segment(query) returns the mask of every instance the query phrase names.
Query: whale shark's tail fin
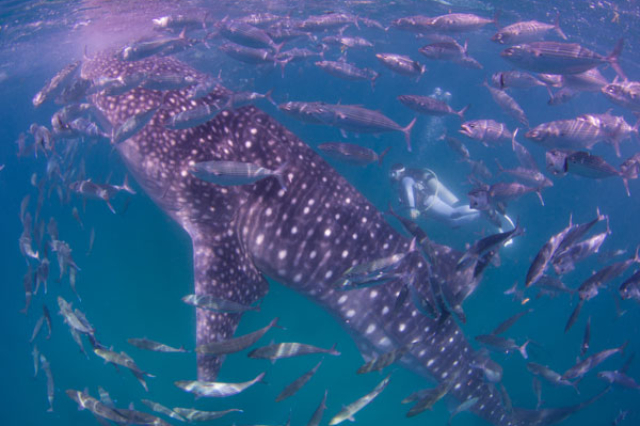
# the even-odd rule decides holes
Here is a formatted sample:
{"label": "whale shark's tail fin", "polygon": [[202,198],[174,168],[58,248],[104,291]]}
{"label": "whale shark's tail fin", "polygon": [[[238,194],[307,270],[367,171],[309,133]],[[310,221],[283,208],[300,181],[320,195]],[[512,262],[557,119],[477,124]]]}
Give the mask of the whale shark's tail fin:
{"label": "whale shark's tail fin", "polygon": [[[199,295],[208,295],[218,298],[231,300],[248,306],[262,298],[268,290],[268,284],[257,269],[242,248],[237,234],[230,231],[230,226],[222,226],[218,229],[200,225],[196,231],[192,230],[194,269],[195,293]],[[238,313],[219,313],[197,308],[196,317],[197,324],[196,333],[197,346],[232,338],[242,315]],[[204,354],[197,354],[198,380],[210,381],[216,378],[224,357]]]}

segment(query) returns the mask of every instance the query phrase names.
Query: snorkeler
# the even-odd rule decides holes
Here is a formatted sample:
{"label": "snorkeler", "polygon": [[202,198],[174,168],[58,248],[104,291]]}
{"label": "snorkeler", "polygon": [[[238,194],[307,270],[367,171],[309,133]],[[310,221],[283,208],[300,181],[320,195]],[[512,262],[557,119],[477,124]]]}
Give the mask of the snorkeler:
{"label": "snorkeler", "polygon": [[[447,188],[439,181],[435,173],[428,169],[419,169],[407,168],[399,163],[392,166],[389,176],[391,181],[399,185],[401,203],[409,208],[409,212],[412,219],[416,219],[421,215],[428,215],[447,224],[452,227],[458,227],[475,222],[482,217],[482,212],[472,208],[467,204],[460,204],[460,200]],[[513,229],[514,225],[508,215],[501,215]]]}

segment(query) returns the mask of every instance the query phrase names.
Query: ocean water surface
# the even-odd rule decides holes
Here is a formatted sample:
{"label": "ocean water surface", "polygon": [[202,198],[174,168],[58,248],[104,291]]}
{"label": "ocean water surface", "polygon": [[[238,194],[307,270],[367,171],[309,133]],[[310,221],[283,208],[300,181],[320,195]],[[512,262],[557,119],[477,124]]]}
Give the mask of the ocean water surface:
{"label": "ocean water surface", "polygon": [[[555,185],[542,190],[544,207],[534,192],[509,202],[506,211],[526,231],[499,251],[499,261],[487,268],[477,290],[463,303],[467,321],[460,326],[475,350],[482,347],[473,337],[489,333],[502,321],[526,309],[532,310],[505,333],[520,345],[530,339],[528,361],[515,352],[489,354],[504,370],[503,384],[515,407],[537,408],[527,361],[547,365],[561,374],[576,363],[588,317],[592,326],[589,355],[627,343],[623,354],[614,355],[579,381],[578,391],[542,381],[542,408],[573,406],[602,392],[609,386],[595,374],[602,370],[618,370],[639,349],[640,308],[635,300],[620,300],[618,286],[640,268],[636,263],[586,303],[575,325],[565,334],[565,324],[578,302],[578,294],[541,294],[534,284],[519,300],[505,293],[516,281],[523,291],[526,272],[542,245],[568,225],[593,220],[597,209],[608,217],[610,232],[599,252],[576,264],[576,269],[560,278],[574,290],[597,269],[633,256],[640,241],[640,184],[630,178],[628,197],[620,177],[597,179],[573,175],[554,177],[545,168],[545,147],[523,137],[527,129],[507,114],[495,103],[482,83],[498,72],[517,69],[499,55],[507,46],[490,41],[497,28],[492,22],[477,30],[452,35],[482,66],[482,70],[425,58],[417,49],[434,41],[394,27],[392,21],[405,17],[467,13],[498,20],[500,27],[520,21],[558,22],[569,40],[606,57],[621,38],[625,43],[618,63],[630,81],[639,80],[640,5],[635,1],[543,1],[521,2],[465,0],[430,1],[264,2],[149,1],[145,2],[74,1],[70,2],[11,1],[0,4],[0,111],[3,143],[0,147],[0,175],[3,290],[1,296],[3,411],[6,424],[37,425],[79,425],[97,422],[88,410],[80,411],[65,391],[85,389],[97,399],[99,386],[108,391],[117,407],[152,412],[139,400],[147,398],[169,407],[189,407],[213,412],[233,408],[244,410],[207,423],[224,425],[277,424],[306,424],[327,390],[327,408],[321,423],[326,424],[343,407],[369,392],[390,372],[390,386],[354,418],[359,425],[445,424],[460,401],[445,396],[432,410],[407,419],[408,406],[399,402],[410,393],[436,384],[396,364],[379,373],[355,374],[363,359],[343,325],[315,303],[273,280],[258,312],[245,313],[235,335],[250,333],[278,317],[282,328],[270,330],[254,347],[276,342],[302,342],[328,349],[335,344],[341,356],[326,356],[316,375],[294,396],[280,403],[273,400],[285,386],[321,361],[321,355],[270,361],[249,359],[246,350],[226,357],[217,380],[228,382],[246,382],[266,370],[265,381],[234,397],[197,399],[173,385],[176,380],[196,380],[195,310],[180,299],[193,291],[193,256],[190,236],[145,194],[110,143],[110,133],[96,141],[56,137],[53,149],[34,149],[33,122],[52,130],[51,116],[63,106],[51,100],[36,108],[31,100],[53,76],[70,63],[108,52],[114,54],[144,38],[177,37],[183,27],[172,32],[153,30],[153,18],[182,15],[202,18],[204,28],[187,28],[186,35],[199,43],[172,56],[203,73],[221,77],[221,84],[234,91],[270,92],[275,104],[300,101],[362,106],[382,113],[403,127],[418,117],[411,131],[412,153],[400,132],[358,133],[298,121],[263,98],[253,102],[321,155],[380,211],[387,211],[390,202],[406,218],[409,212],[398,203],[399,193],[387,176],[392,164],[431,169],[464,203],[474,186],[470,167],[439,136],[445,134],[463,141],[475,161],[482,160],[494,175],[487,183],[515,180],[499,172],[496,160],[507,169],[518,165],[509,140],[497,147],[485,146],[458,133],[461,121],[457,116],[435,117],[418,114],[402,105],[395,97],[405,94],[429,96],[437,90],[451,93],[448,102],[456,111],[469,104],[464,120],[493,119],[519,131],[517,139],[531,152],[539,168]],[[259,12],[298,21],[335,12],[349,14],[360,24],[316,32],[285,43],[282,51],[296,47],[322,52],[324,60],[342,60],[380,73],[375,82],[342,80],[326,73],[314,64],[319,58],[260,65],[239,62],[218,49],[226,40],[216,33],[223,24]],[[582,92],[562,105],[548,105],[549,94],[559,88],[511,89],[510,93],[526,113],[530,125],[610,111],[634,127],[639,112],[611,103],[601,92]],[[126,368],[109,365],[95,355],[87,337],[81,337],[87,356],[81,353],[57,308],[59,295],[85,314],[102,346],[129,354],[140,368],[150,374],[147,393]],[[620,425],[640,424],[638,389],[615,386],[598,400],[561,422],[566,425],[609,425],[625,410],[629,412]],[[433,241],[463,251],[475,240],[498,231],[486,220],[455,229],[425,216],[416,220]],[[316,147],[327,141],[349,142],[380,151],[391,148],[380,165],[356,166],[330,158]],[[121,184],[127,175],[136,194],[117,194],[112,200],[114,215],[103,200],[86,199],[68,189],[72,181],[89,179],[98,183]],[[60,239],[68,243],[78,269],[73,292],[68,271],[61,276],[49,232],[38,241],[36,227],[56,220]],[[616,167],[640,151],[637,126],[621,144],[619,158],[610,144],[602,141],[588,151]],[[394,73],[380,63],[374,54],[385,52],[407,55],[429,69],[418,79]],[[25,274],[31,274],[35,290],[35,272],[47,252],[50,265],[46,295],[41,286],[25,314]],[[145,337],[175,347],[185,346],[189,353],[163,353],[140,350],[127,343],[128,338]],[[20,205],[29,194],[25,209],[34,220],[29,232],[38,259],[21,254],[19,240],[24,231]],[[53,412],[48,412],[47,377],[38,358],[39,372],[34,378],[33,344],[48,361],[54,381]],[[340,35],[369,39],[372,48],[323,45],[322,38]],[[45,304],[53,319],[50,339],[46,326],[29,342]],[[453,418],[453,425],[485,425],[490,423],[467,411]],[[618,78],[613,67],[606,63],[597,68],[609,83]],[[632,362],[625,374],[640,379],[638,360]],[[378,21],[384,29],[364,25],[363,17]],[[597,224],[589,236],[605,231],[604,221]],[[60,174],[56,173],[51,157],[60,158]],[[19,138],[31,149],[19,153]],[[562,41],[552,30],[545,40]],[[398,221],[388,221],[407,236]],[[603,255],[624,250],[614,259]]]}

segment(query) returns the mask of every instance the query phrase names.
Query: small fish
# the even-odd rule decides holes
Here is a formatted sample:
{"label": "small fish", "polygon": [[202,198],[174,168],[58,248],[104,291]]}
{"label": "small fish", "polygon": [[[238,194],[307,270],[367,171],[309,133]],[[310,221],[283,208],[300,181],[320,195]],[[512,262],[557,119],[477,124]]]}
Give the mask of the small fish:
{"label": "small fish", "polygon": [[34,377],[36,377],[38,373],[39,369],[40,353],[38,349],[37,344],[34,344],[33,348],[31,353],[32,355],[34,366]]}
{"label": "small fish", "polygon": [[141,402],[147,406],[152,410],[161,414],[163,414],[178,421],[185,422],[186,420],[184,417],[174,410],[172,410],[156,402],[146,399],[141,399]]}
{"label": "small fish", "polygon": [[501,52],[502,57],[517,66],[535,72],[553,74],[578,74],[607,63],[611,65],[621,78],[625,78],[624,73],[617,62],[623,47],[623,40],[620,39],[610,54],[606,56],[600,55],[576,43],[552,42],[542,41],[516,45],[506,49]]}
{"label": "small fish", "polygon": [[639,98],[640,90],[640,82],[636,81],[624,80],[622,81],[614,82],[603,87],[601,91],[607,99],[616,104],[635,112],[640,112],[640,102]]}
{"label": "small fish", "polygon": [[44,320],[45,320],[44,316],[41,316],[36,323],[33,330],[32,335],[29,341],[31,343],[35,340],[41,329],[44,324]]}
{"label": "small fish", "polygon": [[238,412],[242,414],[243,410],[237,409],[229,409],[221,411],[203,411],[192,409],[184,408],[180,408],[178,407],[173,409],[174,413],[186,419],[188,422],[202,422],[214,420],[222,417],[233,412]]}
{"label": "small fish", "polygon": [[353,64],[340,61],[319,61],[314,64],[319,68],[331,75],[349,81],[370,81],[373,90],[375,84],[375,80],[379,77],[379,74],[372,70],[359,68]]}
{"label": "small fish", "polygon": [[66,66],[47,82],[43,88],[36,94],[32,100],[33,106],[38,107],[46,101],[54,96],[56,92],[65,87],[75,74],[81,63],[81,61],[76,61]]}
{"label": "small fish", "polygon": [[[461,256],[456,265],[456,270],[459,271],[465,267],[471,262],[477,262],[481,255],[493,249],[502,247],[512,239],[523,234],[523,229],[519,227],[519,223],[512,230],[488,236],[477,241]],[[492,334],[501,334],[495,332]]]}
{"label": "small fish", "polygon": [[250,64],[268,64],[272,65],[279,64],[283,66],[287,64],[284,60],[278,60],[271,49],[267,49],[253,48],[239,45],[232,43],[226,43],[218,47],[221,51],[230,57],[239,61]]}
{"label": "small fish", "polygon": [[616,384],[626,388],[640,390],[640,385],[634,379],[623,373],[619,371],[602,371],[597,374],[598,378],[602,379],[606,381],[611,384]]}
{"label": "small fish", "polygon": [[492,383],[497,383],[501,381],[503,376],[503,368],[497,363],[490,359],[487,353],[480,355],[475,359],[471,361],[470,366],[473,368],[481,369],[486,379],[487,380]]}
{"label": "small fish", "polygon": [[274,318],[268,325],[260,329],[242,336],[224,340],[211,342],[207,344],[196,347],[195,351],[200,354],[220,355],[238,352],[247,348],[255,343],[268,331],[272,328],[277,326],[278,318]]}
{"label": "small fish", "polygon": [[455,380],[459,374],[458,374],[450,380],[439,383],[437,387],[432,389],[425,389],[415,392],[402,400],[401,402],[404,403],[416,402],[412,408],[407,412],[406,416],[411,417],[415,416],[427,410],[431,410],[435,403],[448,394],[455,384]]}
{"label": "small fish", "polygon": [[32,299],[33,295],[32,280],[32,273],[31,266],[29,266],[23,278],[23,285],[25,293],[25,306],[20,312],[26,315],[30,306]]}
{"label": "small fish", "polygon": [[450,425],[452,421],[453,418],[460,413],[468,410],[472,408],[478,402],[479,398],[478,397],[474,397],[466,400],[457,406],[450,415],[447,424]]}
{"label": "small fish", "polygon": [[374,151],[368,148],[353,144],[337,142],[329,142],[318,145],[318,149],[335,159],[359,166],[364,166],[377,161],[380,166],[384,158],[389,151],[390,147],[386,148],[381,154],[378,154]]}
{"label": "small fish", "polygon": [[197,381],[178,381],[174,382],[175,386],[187,392],[192,393],[199,397],[228,397],[242,392],[256,383],[263,380],[265,373],[261,373],[254,379],[246,382],[236,383],[215,382]]}
{"label": "small fish", "polygon": [[47,378],[47,394],[49,405],[47,412],[53,412],[53,404],[55,393],[55,386],[54,381],[49,362],[43,354],[40,354],[39,359],[40,357],[40,364]]}
{"label": "small fish", "polygon": [[583,340],[580,349],[580,356],[582,357],[585,355],[588,350],[590,346],[591,324],[591,317],[589,316],[585,329],[583,337]]}
{"label": "small fish", "polygon": [[396,97],[402,104],[415,111],[422,114],[435,116],[456,115],[462,120],[464,120],[464,114],[469,107],[468,105],[458,111],[453,110],[446,102],[437,99],[429,96],[407,95],[403,95]]}
{"label": "small fish", "polygon": [[141,41],[133,43],[124,47],[121,52],[121,56],[124,61],[137,61],[151,56],[175,51],[177,49],[186,47],[190,42],[186,37],[184,29],[178,37],[167,37],[149,41]]}
{"label": "small fish", "polygon": [[307,426],[319,426],[320,422],[321,422],[324,411],[327,408],[326,403],[328,392],[326,389],[323,398],[321,402],[312,415],[312,416],[307,424]]}
{"label": "small fish", "polygon": [[88,248],[86,254],[88,256],[92,253],[93,247],[95,240],[95,228],[92,227],[91,231],[90,232]]}
{"label": "small fish", "polygon": [[528,339],[522,346],[517,346],[514,340],[505,338],[492,334],[489,335],[484,335],[476,336],[476,340],[482,344],[494,350],[501,352],[510,352],[516,350],[521,354],[524,359],[528,359],[528,355],[526,351],[526,348],[530,342]]}
{"label": "small fish", "polygon": [[613,355],[617,353],[622,353],[627,344],[626,343],[619,347],[602,351],[590,356],[587,358],[579,362],[568,370],[562,375],[562,379],[577,379],[583,377],[588,372]]}
{"label": "small fish", "polygon": [[532,380],[532,387],[537,400],[536,409],[537,410],[539,410],[542,405],[543,401],[542,400],[542,394],[541,383],[535,376]]}
{"label": "small fish", "polygon": [[521,21],[499,29],[497,33],[491,37],[491,40],[500,44],[515,44],[531,42],[543,39],[547,32],[554,30],[562,39],[567,40],[566,36],[560,28],[559,23],[559,15],[558,15],[554,24],[549,24],[533,20],[529,21]]}
{"label": "small fish", "polygon": [[111,350],[104,348],[98,347],[94,349],[94,353],[105,360],[105,361],[115,365],[120,365],[129,369],[147,392],[148,388],[144,376],[151,377],[156,377],[141,370],[132,358],[124,352],[117,353]]}
{"label": "small fish", "polygon": [[472,139],[478,140],[486,146],[493,145],[500,145],[503,139],[511,140],[514,134],[507,128],[505,124],[499,123],[493,120],[474,120],[472,121],[468,121],[462,124],[459,132],[464,135]]}
{"label": "small fish", "polygon": [[113,410],[126,419],[125,424],[151,425],[158,426],[171,426],[171,425],[158,417],[150,414],[134,410],[135,409],[120,409],[114,408]]}
{"label": "small fish", "polygon": [[301,376],[296,379],[284,388],[276,398],[275,401],[279,402],[294,395],[296,393],[313,377],[323,361],[323,359],[310,370],[305,373]]}
{"label": "small fish", "polygon": [[329,425],[332,426],[339,424],[346,420],[355,421],[354,416],[358,412],[371,402],[385,389],[389,382],[390,375],[388,375],[369,393],[352,403],[344,407],[330,420]]}
{"label": "small fish", "polygon": [[361,374],[368,373],[372,371],[379,371],[401,359],[411,348],[414,345],[408,344],[392,350],[372,359],[357,369],[357,374]]}
{"label": "small fish", "polygon": [[189,173],[201,180],[219,185],[225,186],[248,185],[269,177],[273,177],[277,179],[283,189],[286,189],[285,178],[284,173],[287,167],[287,163],[283,163],[274,171],[252,163],[248,163],[232,161],[214,161],[196,163],[189,168]]}
{"label": "small fish", "polygon": [[148,109],[150,110],[143,111],[131,116],[122,124],[118,128],[114,128],[111,140],[112,145],[117,145],[125,141],[139,133],[147,124],[149,124],[162,105],[162,101],[158,106]]}
{"label": "small fish", "polygon": [[207,104],[194,107],[194,108],[182,111],[174,115],[170,116],[165,120],[164,125],[167,128],[173,130],[182,130],[197,127],[210,121],[215,118],[222,109],[223,108],[216,104],[212,105]]}
{"label": "small fish", "polygon": [[185,303],[195,307],[221,313],[241,313],[249,311],[260,311],[260,306],[248,306],[226,299],[215,298],[210,295],[205,295],[189,294],[181,299]]}
{"label": "small fish", "polygon": [[188,351],[183,348],[185,347],[175,348],[171,347],[161,343],[157,342],[144,338],[131,338],[126,340],[128,343],[140,349],[158,352],[174,352],[184,353]]}
{"label": "small fish", "polygon": [[547,87],[546,83],[540,80],[531,74],[524,72],[514,70],[512,71],[505,71],[494,73],[491,79],[492,84],[497,88],[502,90],[514,88],[515,89],[528,89],[539,86],[543,87]]}
{"label": "small fish", "polygon": [[495,328],[491,334],[497,335],[501,334],[505,332],[510,328],[520,319],[525,315],[532,312],[532,308],[518,313],[514,315],[502,322]]}
{"label": "small fish", "polygon": [[577,384],[562,378],[560,374],[552,370],[548,367],[537,363],[529,362],[526,367],[532,374],[541,376],[543,378],[548,382],[556,386],[558,385],[569,386],[573,387],[577,391]]}
{"label": "small fish", "polygon": [[640,302],[640,269],[633,274],[633,275],[623,282],[619,288],[619,292],[620,296],[623,300],[633,299]]}
{"label": "small fish", "polygon": [[488,19],[474,14],[466,13],[451,13],[432,18],[429,26],[431,30],[440,33],[451,33],[455,34],[474,31],[481,29],[486,25],[492,23],[496,24],[496,19]]}
{"label": "small fish", "polygon": [[129,422],[127,418],[114,409],[107,406],[89,395],[85,392],[69,389],[66,392],[70,399],[74,400],[78,405],[78,409],[86,409],[98,417],[113,421],[120,424],[125,424]]}
{"label": "small fish", "polygon": [[312,354],[327,354],[335,356],[339,356],[341,354],[335,348],[335,344],[329,349],[324,349],[310,345],[293,342],[286,342],[284,343],[273,344],[255,349],[248,353],[248,357],[256,359],[268,359],[274,361],[280,359],[293,357]]}
{"label": "small fish", "polygon": [[525,126],[529,127],[529,123],[525,113],[518,103],[507,93],[505,91],[491,87],[485,79],[484,85],[489,91],[491,96],[495,102],[504,112]]}
{"label": "small fish", "polygon": [[384,66],[396,73],[405,76],[414,77],[418,80],[427,70],[426,66],[414,60],[407,56],[391,53],[379,53],[375,56]]}

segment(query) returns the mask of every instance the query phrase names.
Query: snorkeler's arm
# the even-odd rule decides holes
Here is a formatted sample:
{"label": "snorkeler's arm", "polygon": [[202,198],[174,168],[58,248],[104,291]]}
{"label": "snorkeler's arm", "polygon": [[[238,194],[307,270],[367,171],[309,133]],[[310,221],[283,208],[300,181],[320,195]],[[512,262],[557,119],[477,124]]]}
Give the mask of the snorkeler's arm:
{"label": "snorkeler's arm", "polygon": [[416,208],[415,196],[414,191],[415,182],[413,178],[407,176],[402,179],[401,183],[403,194],[403,198],[407,205],[411,210]]}

